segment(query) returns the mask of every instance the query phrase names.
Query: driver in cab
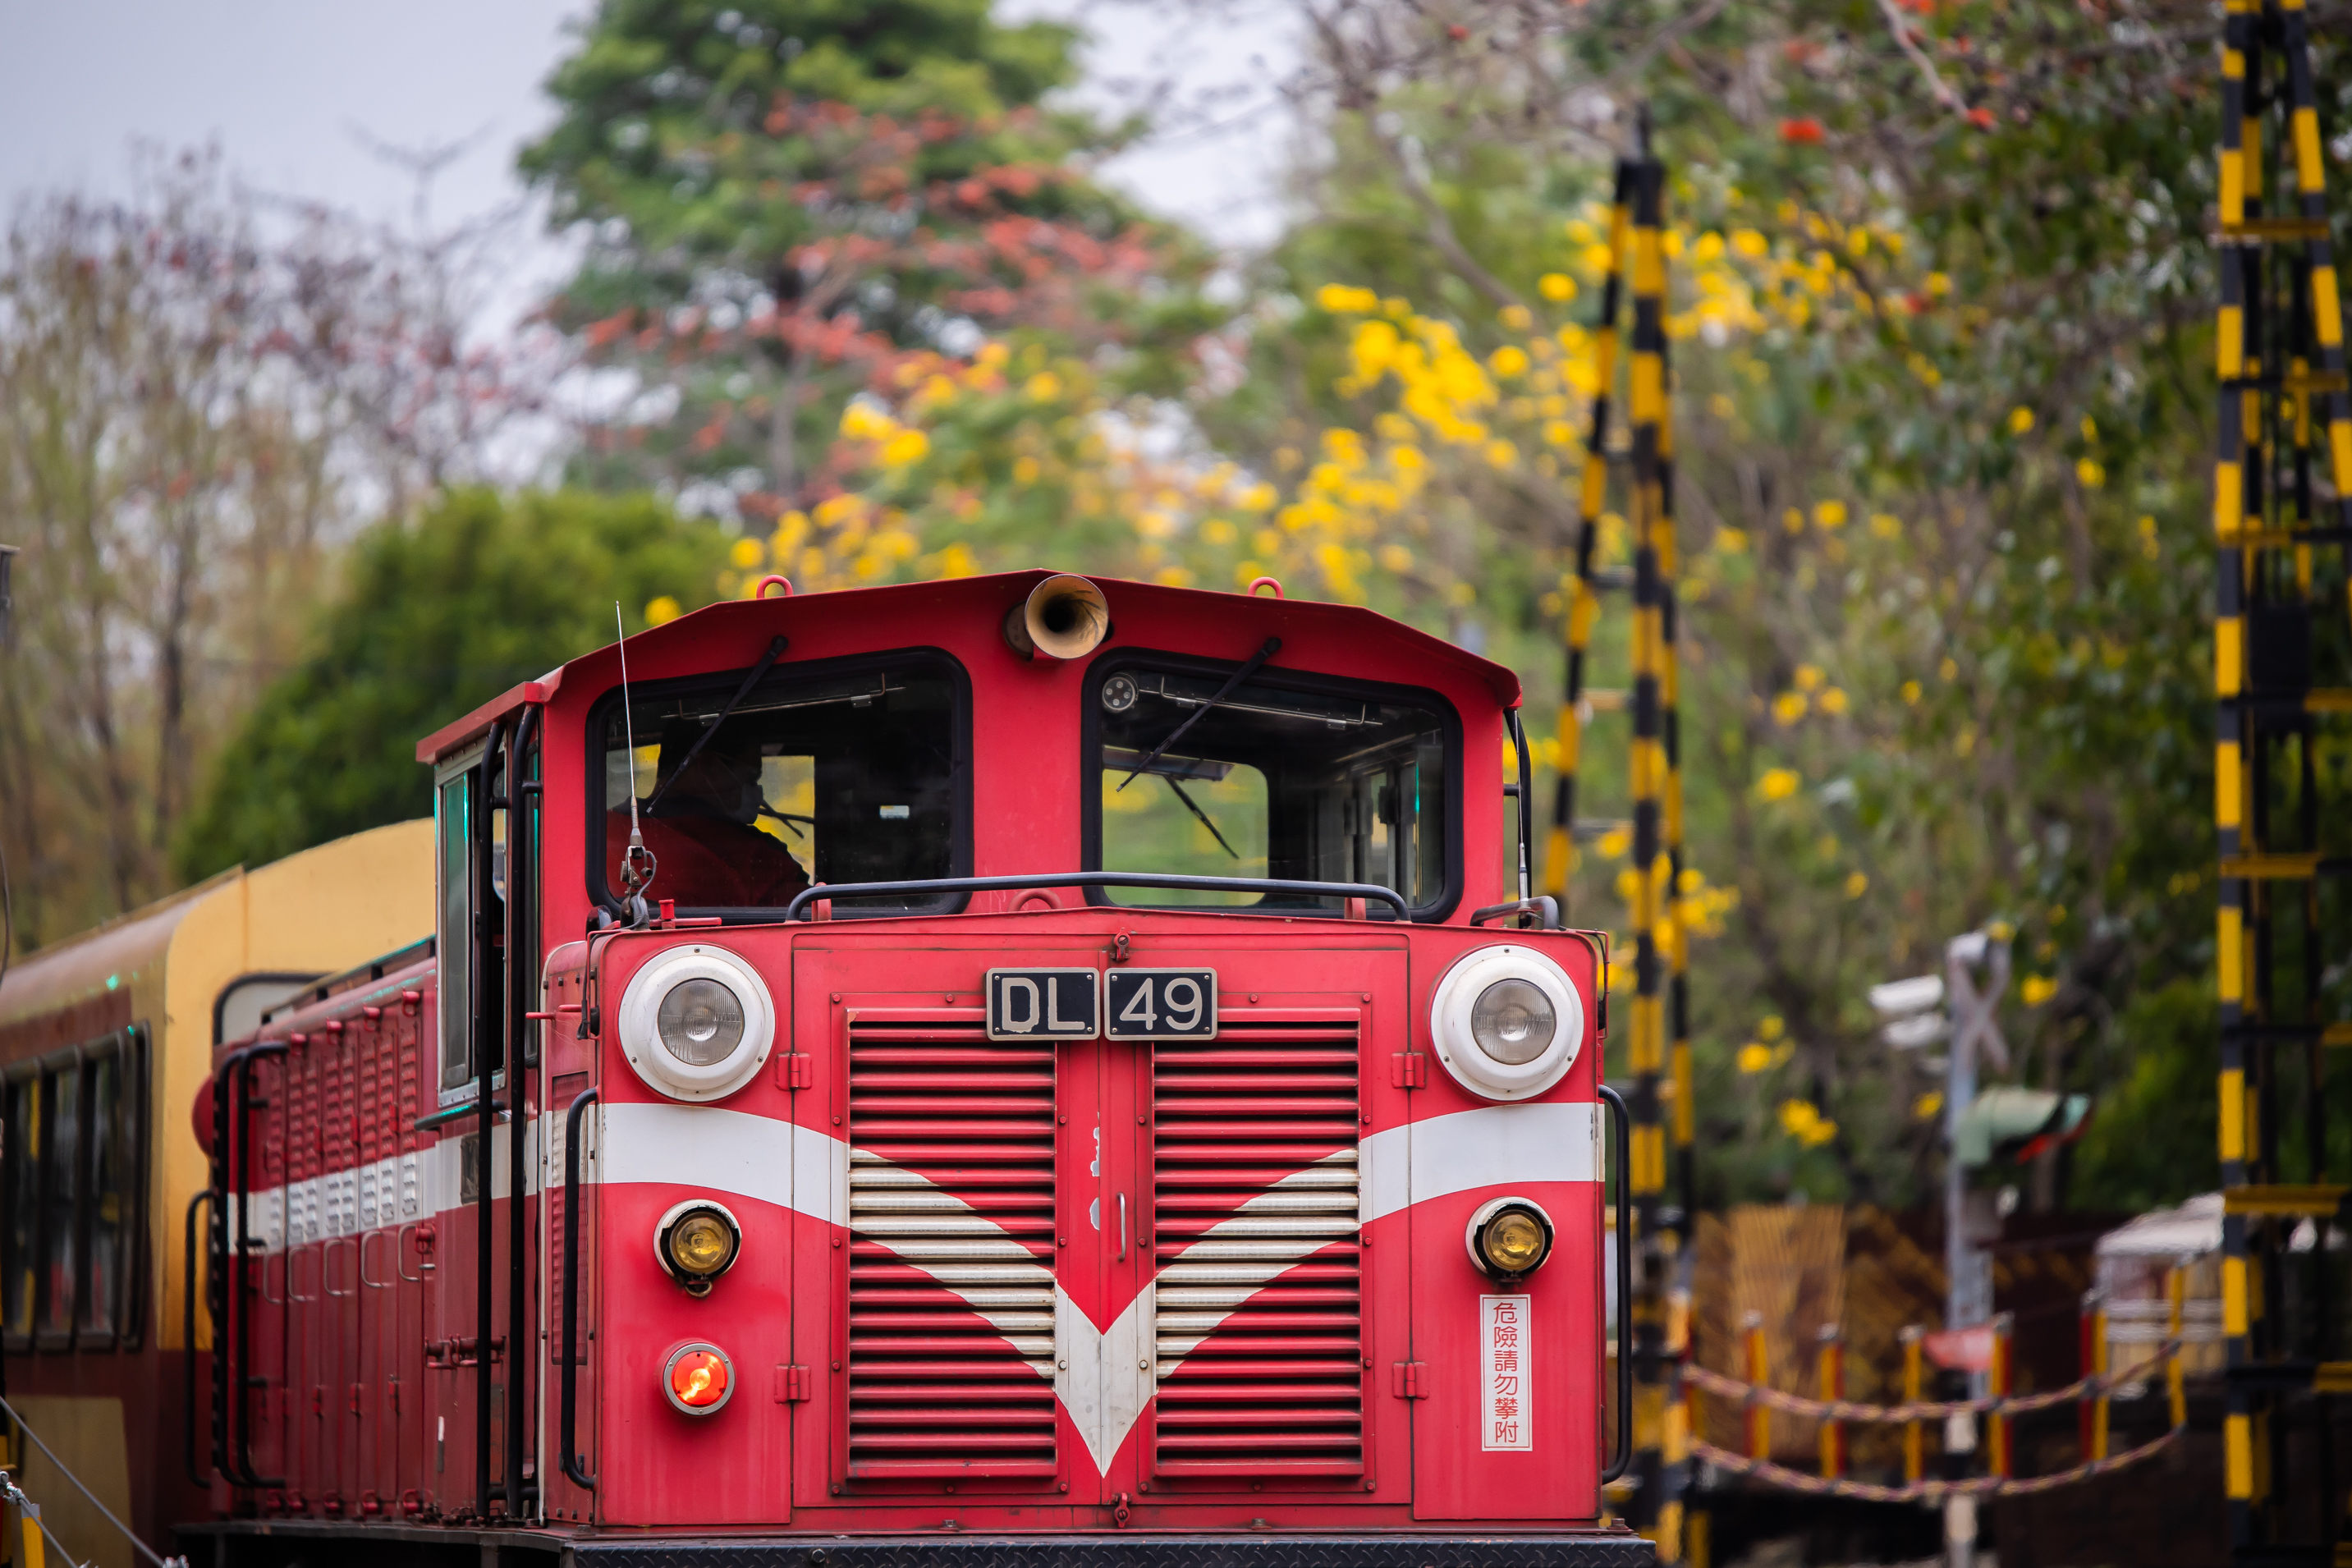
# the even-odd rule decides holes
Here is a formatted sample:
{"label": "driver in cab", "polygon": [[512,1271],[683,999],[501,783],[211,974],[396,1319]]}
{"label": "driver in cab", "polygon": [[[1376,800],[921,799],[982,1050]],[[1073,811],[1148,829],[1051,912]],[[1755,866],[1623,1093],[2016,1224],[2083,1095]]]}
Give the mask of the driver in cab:
{"label": "driver in cab", "polygon": [[[695,908],[758,908],[782,906],[809,885],[809,875],[782,842],[757,826],[761,815],[782,816],[767,806],[761,790],[762,760],[756,747],[731,750],[722,731],[694,750],[706,727],[693,721],[673,721],[664,726],[654,788],[640,814],[642,837],[658,863],[648,896]],[[619,892],[631,816],[625,804],[608,814],[606,835],[606,886]]]}

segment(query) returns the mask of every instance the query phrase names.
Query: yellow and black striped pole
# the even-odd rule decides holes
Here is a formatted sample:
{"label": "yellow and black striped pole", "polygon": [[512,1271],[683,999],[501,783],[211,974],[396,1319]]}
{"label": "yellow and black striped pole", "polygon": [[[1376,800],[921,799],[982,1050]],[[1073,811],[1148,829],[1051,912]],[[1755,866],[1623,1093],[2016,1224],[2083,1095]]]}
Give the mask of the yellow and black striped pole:
{"label": "yellow and black striped pole", "polygon": [[1629,762],[1632,803],[1635,991],[1626,1066],[1633,1078],[1630,1164],[1635,1220],[1635,1473],[1639,1486],[1634,1521],[1654,1534],[1671,1523],[1679,1534],[1680,1509],[1666,1516],[1663,1448],[1669,1392],[1664,1306],[1667,1257],[1662,1246],[1666,1161],[1662,1091],[1666,1042],[1666,972],[1675,945],[1672,900],[1674,868],[1666,837],[1669,773],[1665,719],[1672,676],[1668,636],[1672,601],[1666,574],[1673,561],[1671,521],[1666,510],[1667,461],[1664,258],[1662,228],[1663,168],[1650,154],[1645,121],[1633,173],[1630,283],[1633,307],[1628,402],[1633,449],[1631,525],[1633,542],[1633,727]]}
{"label": "yellow and black striped pole", "polygon": [[[2333,1035],[2320,1013],[2320,969],[2332,957],[2316,879],[2352,868],[2322,849],[2320,777],[2314,764],[2318,716],[2352,710],[2352,692],[2315,690],[2310,668],[2315,549],[2352,542],[2352,403],[2347,396],[2342,306],[2333,258],[2306,18],[2302,0],[2225,0],[2219,167],[2218,414],[2213,501],[2217,549],[2215,817],[2220,863],[2216,960],[2221,1037],[2218,1145],[2224,1200],[2221,1313],[2228,1369],[2223,1389],[2223,1477],[2233,1561],[2326,1555],[2342,1527],[2341,1499],[2287,1502],[2284,1419],[2289,1395],[2315,1387],[2314,1368],[2327,1352],[2316,1305],[2289,1299],[2325,1286],[2286,1258],[2294,1226],[2339,1218],[2346,1189],[2329,1184],[2322,1050]],[[2289,1185],[2281,1158],[2280,1111],[2293,1047],[2300,1047],[2305,1153],[2302,1182]],[[2324,525],[2313,508],[2319,399],[2337,516]],[[2316,1542],[2293,1539],[2316,1515],[2325,1531]],[[2273,170],[2280,188],[2276,210],[2264,210]],[[2177,1374],[2172,1380],[2176,1424],[2182,1409]]]}
{"label": "yellow and black striped pole", "polygon": [[1606,506],[1609,422],[1616,367],[1617,325],[1628,214],[1630,163],[1619,161],[1612,205],[1608,267],[1591,342],[1596,382],[1588,440],[1580,469],[1578,531],[1574,545],[1573,576],[1569,584],[1563,697],[1557,725],[1559,757],[1551,822],[1544,858],[1543,885],[1568,911],[1575,854],[1577,775],[1581,757],[1582,722],[1580,713],[1591,640],[1600,610],[1594,565],[1600,519]]}

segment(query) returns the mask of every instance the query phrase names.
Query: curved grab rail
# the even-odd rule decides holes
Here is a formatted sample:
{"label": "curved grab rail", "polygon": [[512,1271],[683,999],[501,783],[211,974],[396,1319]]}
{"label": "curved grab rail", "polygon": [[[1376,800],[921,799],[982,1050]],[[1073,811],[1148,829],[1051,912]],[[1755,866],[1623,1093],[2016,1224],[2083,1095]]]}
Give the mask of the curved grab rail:
{"label": "curved grab rail", "polygon": [[1633,1237],[1630,1194],[1630,1112],[1622,1093],[1604,1084],[1598,1086],[1599,1095],[1610,1105],[1612,1126],[1612,1149],[1615,1176],[1618,1423],[1615,1456],[1600,1478],[1604,1485],[1622,1477],[1632,1461],[1632,1413],[1633,1396],[1632,1264]]}
{"label": "curved grab rail", "polygon": [[[196,1247],[196,1216],[199,1206],[218,1202],[216,1190],[207,1187],[193,1195],[185,1210],[184,1248],[183,1332],[184,1390],[185,1470],[190,1482],[207,1490],[213,1482],[211,1473],[199,1474],[196,1464],[196,1368],[195,1298],[197,1288]],[[213,1460],[217,1465],[221,1458],[215,1448]]]}
{"label": "curved grab rail", "polygon": [[593,1086],[577,1095],[566,1111],[564,1152],[565,1194],[563,1230],[562,1375],[560,1401],[561,1468],[567,1479],[583,1490],[594,1490],[597,1482],[582,1465],[576,1444],[579,1190],[579,1139],[583,1111],[600,1098]]}
{"label": "curved grab rail", "polygon": [[[832,900],[918,893],[971,892],[1061,887],[1118,887],[1181,890],[1269,893],[1382,901],[1394,908],[1398,921],[1411,918],[1404,897],[1394,889],[1373,884],[1195,876],[1168,873],[1093,871],[811,885],[793,896],[782,917],[788,922],[803,919],[809,905],[818,900]],[[1182,912],[1242,912],[1212,908],[1197,910],[1189,908]],[[1328,913],[1302,910],[1284,913]]]}

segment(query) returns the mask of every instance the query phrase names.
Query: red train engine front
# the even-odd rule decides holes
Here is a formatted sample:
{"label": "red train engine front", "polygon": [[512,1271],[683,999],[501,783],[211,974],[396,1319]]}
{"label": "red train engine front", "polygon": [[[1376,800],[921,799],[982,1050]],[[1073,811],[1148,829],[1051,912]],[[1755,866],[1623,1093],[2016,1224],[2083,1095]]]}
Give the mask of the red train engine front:
{"label": "red train engine front", "polygon": [[565,665],[422,742],[436,776],[441,919],[432,957],[361,974],[223,1051],[199,1123],[213,1158],[211,1449],[217,1543],[228,1561],[273,1561],[313,1535],[433,1549],[842,1563],[931,1549],[1021,1563],[1067,1553],[1442,1564],[1648,1563],[1648,1543],[1601,1522],[1608,1405],[1602,1196],[1604,944],[1525,897],[1523,788],[1506,789],[1518,687],[1509,671],[1360,608],[1027,574],[717,605]]}

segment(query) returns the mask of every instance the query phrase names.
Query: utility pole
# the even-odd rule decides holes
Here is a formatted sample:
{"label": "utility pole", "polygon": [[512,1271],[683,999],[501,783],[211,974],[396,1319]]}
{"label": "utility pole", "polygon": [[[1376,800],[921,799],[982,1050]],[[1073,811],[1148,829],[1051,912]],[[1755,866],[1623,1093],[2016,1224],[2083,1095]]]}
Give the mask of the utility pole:
{"label": "utility pole", "polygon": [[[1948,1043],[1943,1114],[1946,1147],[1945,1208],[1948,1295],[1944,1326],[1948,1331],[1990,1321],[1994,1294],[1989,1254],[1972,1243],[1967,1216],[1968,1161],[1963,1153],[1965,1119],[1977,1101],[1979,1051],[1997,1072],[2009,1069],[2010,1055],[1995,1017],[2010,975],[2009,929],[2002,923],[1952,938],[1946,945],[1944,972],[1872,986],[1869,999],[1885,1022],[1881,1037],[1898,1049],[1914,1050],[1940,1040]],[[1974,1498],[1953,1495],[1944,1504],[1948,1568],[1973,1568],[1978,1525]],[[1944,1447],[1948,1461],[1974,1452],[1976,1434],[1974,1418],[1958,1415],[1948,1420]],[[1969,1373],[1969,1397],[1983,1398],[1989,1379],[1986,1372]]]}

